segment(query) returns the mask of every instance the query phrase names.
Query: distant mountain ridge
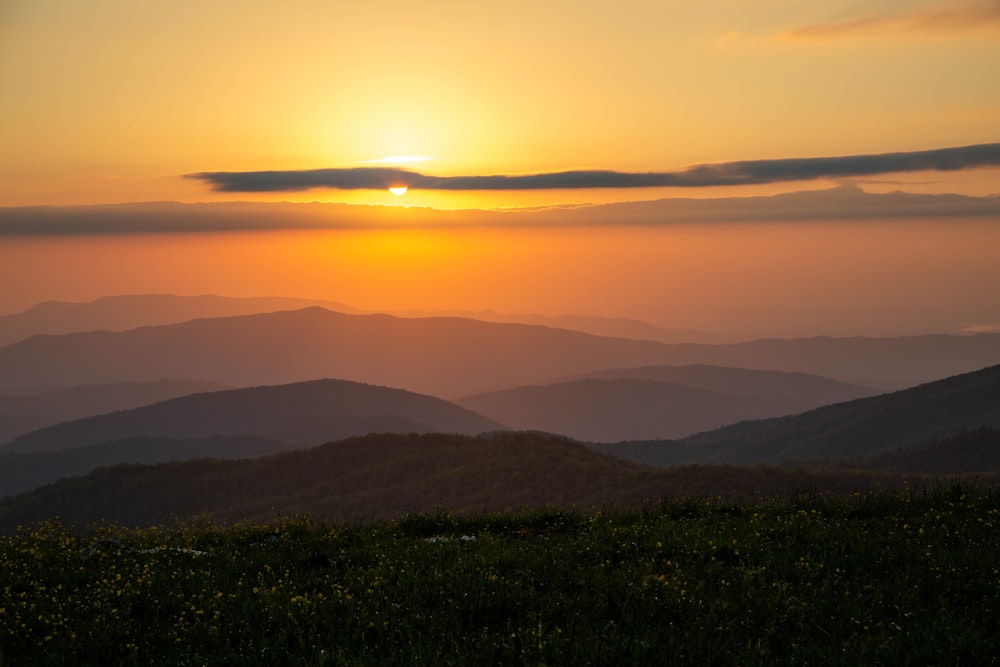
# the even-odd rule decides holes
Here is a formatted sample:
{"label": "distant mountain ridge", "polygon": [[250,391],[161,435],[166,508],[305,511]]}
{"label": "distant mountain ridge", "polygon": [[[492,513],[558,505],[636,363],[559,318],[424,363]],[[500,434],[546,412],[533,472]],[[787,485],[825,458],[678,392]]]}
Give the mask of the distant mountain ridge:
{"label": "distant mountain ridge", "polygon": [[563,434],[580,440],[608,442],[660,438],[678,438],[739,421],[793,414],[830,403],[876,394],[875,390],[806,374],[693,365],[680,367],[664,366],[604,370],[586,374],[570,380],[521,387],[457,399],[456,403],[520,430],[533,429]]}
{"label": "distant mountain ridge", "polygon": [[656,365],[707,364],[763,370],[800,371],[884,389],[900,388],[1000,363],[1000,334],[938,335],[895,338],[822,338],[753,341],[728,345],[676,344],[596,336],[573,331],[531,325],[491,323],[459,318],[402,318],[385,315],[350,315],[313,307],[300,310],[198,320],[117,332],[96,332],[34,337],[0,348],[0,393],[25,392],[27,388],[153,380],[165,377],[182,377],[240,386],[296,382],[323,377],[335,377],[452,398],[607,369]]}
{"label": "distant mountain ridge", "polygon": [[0,315],[0,347],[36,335],[57,335],[93,331],[124,331],[141,327],[178,323],[194,319],[256,314],[318,306],[339,312],[358,313],[363,311],[341,303],[314,299],[275,297],[249,297],[237,298],[212,295],[182,296],[163,294],[105,296],[90,302],[73,302],[51,301],[38,304],[20,313]]}
{"label": "distant mountain ridge", "polygon": [[456,317],[478,320],[486,322],[526,324],[566,329],[601,336],[654,341],[673,344],[683,342],[714,343],[734,342],[732,338],[717,333],[690,329],[661,327],[644,321],[628,318],[565,314],[556,316],[549,316],[531,313],[517,314],[500,313],[492,311],[458,311],[441,312],[429,311],[404,311],[388,313],[400,317]]}
{"label": "distant mountain ridge", "polygon": [[335,377],[441,396],[460,395],[539,378],[594,369],[606,365],[637,365],[665,350],[661,343],[601,337],[566,330],[518,324],[498,324],[458,318],[400,318],[387,315],[349,315],[315,307],[294,311],[198,320],[119,332],[94,332],[30,338],[0,349],[0,392],[7,388],[68,384],[140,381],[169,375],[217,381],[233,386],[288,383],[323,377]]}
{"label": "distant mountain ridge", "polygon": [[[0,316],[0,347],[36,335],[53,335],[101,330],[122,331],[147,326],[179,323],[195,319],[269,313],[318,306],[332,311],[353,314],[379,314],[384,311],[367,310],[328,300],[282,297],[226,297],[214,295],[182,296],[163,294],[104,296],[89,302],[72,302],[52,301],[38,304],[22,312]],[[504,314],[493,311],[403,311],[384,313],[401,317],[457,317],[497,323],[515,323],[562,328],[597,335],[673,343],[680,342],[725,342],[725,337],[708,332],[661,327],[635,319],[577,315]]]}
{"label": "distant mountain ridge", "polygon": [[326,379],[276,386],[267,386],[202,393],[179,397],[151,405],[63,423],[20,436],[0,448],[0,454],[18,452],[51,452],[134,438],[166,437],[177,439],[252,435],[304,446],[375,432],[448,432],[472,434],[504,428],[496,422],[442,400],[401,390],[346,381]]}
{"label": "distant mountain ridge", "polygon": [[579,440],[609,442],[633,439],[675,438],[761,414],[786,414],[776,400],[725,395],[709,390],[674,383],[623,378],[619,379],[586,379],[554,384],[524,386],[505,391],[485,393],[458,400],[458,404],[502,422],[517,430],[537,430],[562,434]]}
{"label": "distant mountain ridge", "polygon": [[761,398],[761,397],[797,401],[806,409],[830,403],[835,403],[880,393],[871,387],[843,382],[815,374],[793,371],[766,370],[730,367],[702,364],[691,364],[678,366],[649,366],[633,368],[605,369],[565,379],[567,381],[582,379],[620,379],[624,378],[663,382],[671,382],[732,395]]}

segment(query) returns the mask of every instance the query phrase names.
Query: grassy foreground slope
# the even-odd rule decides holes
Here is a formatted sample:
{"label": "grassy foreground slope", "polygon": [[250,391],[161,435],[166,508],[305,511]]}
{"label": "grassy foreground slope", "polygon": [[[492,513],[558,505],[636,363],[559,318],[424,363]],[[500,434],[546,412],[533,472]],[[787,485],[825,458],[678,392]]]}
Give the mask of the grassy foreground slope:
{"label": "grassy foreground slope", "polygon": [[985,665],[1000,662],[1000,575],[995,556],[1000,548],[1000,492],[954,484],[925,491],[829,498],[814,496],[747,503],[684,499],[656,504],[639,511],[586,514],[550,511],[458,517],[442,513],[418,514],[376,525],[316,523],[301,519],[221,528],[193,525],[135,529],[105,527],[84,538],[53,521],[0,540],[0,660],[9,665],[428,665],[687,665],[865,665],[886,664]]}

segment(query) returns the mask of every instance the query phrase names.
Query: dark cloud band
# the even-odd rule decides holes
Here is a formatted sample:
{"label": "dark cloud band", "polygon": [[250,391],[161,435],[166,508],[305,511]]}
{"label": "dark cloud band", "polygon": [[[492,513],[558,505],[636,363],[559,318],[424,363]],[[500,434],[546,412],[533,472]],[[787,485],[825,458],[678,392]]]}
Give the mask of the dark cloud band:
{"label": "dark cloud band", "polygon": [[287,171],[224,172],[201,172],[187,176],[209,183],[216,192],[282,192],[326,188],[347,190],[362,189],[385,189],[392,186],[406,186],[411,189],[463,191],[673,187],[697,187],[758,184],[929,170],[948,171],[1000,165],[1000,143],[920,151],[848,156],[741,161],[697,166],[680,171],[637,173],[598,170],[583,170],[521,175],[434,176],[403,169],[373,167]]}

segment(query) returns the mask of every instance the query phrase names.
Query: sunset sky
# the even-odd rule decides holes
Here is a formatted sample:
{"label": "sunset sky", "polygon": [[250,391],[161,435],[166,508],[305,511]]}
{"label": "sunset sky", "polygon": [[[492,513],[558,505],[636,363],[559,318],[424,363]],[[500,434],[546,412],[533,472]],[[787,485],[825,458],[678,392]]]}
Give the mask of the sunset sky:
{"label": "sunset sky", "polygon": [[[357,3],[236,1],[36,0],[0,3],[0,206],[107,204],[132,202],[311,201],[465,209],[635,201],[675,197],[740,197],[856,185],[868,192],[955,193],[978,197],[1000,193],[1000,3],[993,0],[787,2],[783,0],[688,2],[649,0],[476,3],[442,1]],[[793,226],[672,231],[624,231],[615,225],[578,232],[412,229],[395,233],[355,230],[318,242],[299,233],[157,236],[97,235],[84,228],[54,236],[0,235],[0,312],[12,312],[44,299],[88,299],[108,293],[158,292],[298,295],[329,298],[371,308],[487,308],[631,316],[675,326],[725,327],[736,312],[754,312],[752,331],[802,332],[854,318],[844,331],[865,332],[864,319],[881,313],[880,331],[903,317],[907,331],[966,325],[1000,315],[985,294],[967,294],[976,284],[1000,284],[985,244],[997,241],[994,226],[978,220],[967,225],[879,223],[851,232],[817,224],[792,254]],[[933,264],[944,287],[925,287],[922,299],[905,290],[923,261]],[[890,266],[893,289],[875,296],[854,280]],[[876,255],[848,280],[836,271],[858,246]],[[953,289],[980,305],[921,319],[915,314],[955,302]],[[768,239],[761,255],[739,258],[749,239]],[[741,278],[711,270],[723,256]],[[603,279],[579,269],[579,262],[599,262]],[[520,268],[509,280],[490,278],[501,266]],[[790,289],[788,277],[805,269],[812,277]],[[810,290],[834,308],[784,290]],[[394,196],[387,187],[407,184],[410,191]]]}

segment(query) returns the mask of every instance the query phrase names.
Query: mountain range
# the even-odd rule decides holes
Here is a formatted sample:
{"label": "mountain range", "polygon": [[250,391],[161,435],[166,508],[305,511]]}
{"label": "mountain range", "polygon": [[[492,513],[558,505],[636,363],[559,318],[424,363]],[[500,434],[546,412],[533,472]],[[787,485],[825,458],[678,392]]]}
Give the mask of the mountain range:
{"label": "mountain range", "polygon": [[731,344],[673,344],[598,336],[542,326],[488,322],[459,318],[403,318],[386,315],[352,315],[313,307],[300,310],[202,319],[117,332],[100,331],[28,338],[0,349],[0,393],[26,393],[82,384],[153,381],[168,377],[216,382],[235,387],[286,383],[330,377],[395,387],[448,399],[531,384],[543,384],[559,378],[611,368],[699,364],[811,373],[883,390],[896,389],[1000,363],[1000,334],[938,335],[892,338],[848,338],[770,339]]}
{"label": "mountain range", "polygon": [[1000,429],[1000,365],[990,367],[899,391],[822,407],[801,414],[770,419],[747,421],[673,441],[626,442],[593,446],[598,450],[630,460],[656,466],[717,463],[740,464],[829,464],[836,461],[855,460],[897,450],[911,450],[959,433],[984,427]]}
{"label": "mountain range", "polygon": [[[351,462],[324,477],[329,483],[305,504],[331,517],[331,498],[364,497],[368,504],[342,505],[343,516],[358,517],[363,505],[380,517],[391,508],[423,509],[433,496],[453,507],[464,508],[491,499],[581,502],[641,502],[643,493],[689,493],[697,483],[699,492],[734,494],[749,492],[858,488],[878,480],[895,485],[901,478],[844,469],[853,468],[897,474],[999,473],[1000,365],[902,391],[840,403],[784,418],[752,421],[674,441],[588,443],[606,473],[618,475],[618,482],[597,481],[572,470],[584,445],[559,435],[503,431],[496,423],[438,399],[340,381],[324,381],[197,394],[148,406],[68,423],[29,434],[0,449],[0,495],[21,493],[4,504],[11,521],[31,515],[38,503],[48,508],[81,502],[90,512],[98,509],[76,497],[87,489],[104,498],[109,483],[122,494],[107,503],[132,502],[126,495],[152,490],[139,506],[158,494],[172,512],[211,508],[211,513],[258,517],[261,510],[240,496],[236,512],[225,495],[199,500],[177,498],[157,484],[184,485],[183,475],[207,476],[214,481],[252,469],[255,480],[270,471],[280,478],[305,476],[304,472],[283,472],[281,466],[292,458],[268,457],[261,467],[245,468],[245,463],[206,460],[255,458],[289,449],[310,450],[309,442],[335,436],[337,427],[358,427],[352,444],[337,450],[339,456],[350,450]],[[467,443],[534,443],[510,475],[497,477],[481,459],[466,459],[453,445]],[[359,437],[372,430],[399,430],[411,441],[434,444],[429,455],[409,448],[413,461],[392,448],[383,460],[356,443],[400,443],[393,434]],[[489,429],[475,438],[440,434],[421,439],[404,433],[413,429],[412,411],[442,416],[427,430],[471,433]],[[378,494],[388,476],[405,477],[392,482],[419,500],[386,499]],[[275,491],[262,482],[260,503],[287,508],[289,489]],[[445,494],[449,478],[476,481]],[[84,474],[103,464],[114,468],[56,482],[57,477]],[[447,441],[456,458],[450,460],[434,447]],[[648,466],[673,467],[667,477],[660,477]],[[649,480],[669,480],[671,486],[654,491]],[[826,466],[830,471],[791,469],[790,465]],[[761,463],[785,466],[783,471],[759,468]],[[203,433],[228,430],[232,435],[205,437]],[[123,463],[160,463],[151,469]],[[128,515],[98,503],[100,511]],[[168,431],[188,439],[154,435]],[[551,495],[551,485],[570,495]],[[572,464],[559,458],[572,450]],[[426,483],[405,475],[425,475]],[[160,511],[150,504],[145,512]]]}
{"label": "mountain range", "polygon": [[[281,297],[225,297],[216,295],[182,296],[162,294],[105,296],[90,302],[73,302],[51,301],[38,304],[22,312],[0,316],[0,347],[41,333],[52,335],[100,330],[122,331],[140,327],[178,323],[194,319],[266,313],[318,306],[332,311],[353,314],[377,314],[371,311],[328,300]],[[403,311],[386,313],[402,317],[416,318],[433,317],[454,317],[500,323],[517,323],[568,329],[596,335],[673,343],[680,342],[725,342],[725,337],[711,332],[662,327],[634,319],[579,315],[548,316],[530,313],[512,314],[484,311],[455,310],[439,312],[421,311]]]}
{"label": "mountain range", "polygon": [[258,436],[300,446],[307,446],[371,432],[434,432],[474,434],[505,428],[500,424],[443,400],[406,391],[340,380],[325,379],[277,386],[263,386],[192,394],[129,410],[124,410],[62,423],[19,436],[0,448],[0,454],[58,451],[132,438],[166,437],[183,439],[216,436]]}
{"label": "mountain range", "polygon": [[324,307],[338,312],[357,313],[363,312],[338,302],[310,299],[279,297],[260,297],[236,298],[213,295],[183,296],[163,294],[105,296],[90,302],[74,302],[52,301],[37,304],[22,312],[0,316],[0,347],[36,335],[54,335],[92,331],[123,331],[140,327],[179,323],[193,319],[245,315],[298,309],[315,306]]}
{"label": "mountain range", "polygon": [[124,463],[152,463],[203,458],[241,459],[251,458],[372,432],[428,433],[433,432],[476,434],[505,428],[498,423],[439,399],[400,390],[343,381],[321,380],[288,385],[260,387],[196,393],[136,408],[68,421],[25,434],[0,447],[0,496],[17,494],[65,477],[85,474],[99,467]]}
{"label": "mountain range", "polygon": [[58,515],[65,524],[81,528],[99,520],[128,525],[142,525],[195,517],[220,521],[250,520],[267,521],[299,514],[330,522],[376,520],[417,512],[451,511],[465,513],[559,507],[584,511],[639,505],[665,498],[709,493],[740,497],[762,494],[790,494],[806,492],[845,493],[873,488],[897,488],[916,477],[848,471],[805,472],[761,467],[742,469],[725,466],[656,470],[599,454],[565,438],[529,433],[498,433],[487,436],[392,434],[369,435],[255,459],[232,461],[198,460],[151,465],[118,465],[0,501],[0,534],[12,532],[20,525]]}
{"label": "mountain range", "polygon": [[[357,519],[439,507],[469,511],[553,502],[591,506],[640,502],[670,494],[850,489],[901,482],[901,475],[956,473],[993,474],[1000,416],[1000,334],[754,340],[740,343],[675,343],[598,335],[556,326],[456,317],[400,316],[339,311],[292,301],[140,296],[88,303],[77,318],[58,303],[0,321],[9,333],[34,317],[33,327],[62,327],[0,347],[0,443],[0,497],[0,521],[10,525],[51,511],[85,520],[102,518],[143,521],[200,511],[216,517],[261,518],[274,508],[319,512],[324,517]],[[642,323],[602,320],[589,324],[641,331]],[[155,321],[154,312],[183,319],[194,309],[207,316],[172,323]],[[218,315],[227,308],[280,308],[276,311]],[[123,330],[82,330],[96,325]]]}
{"label": "mountain range", "polygon": [[811,374],[692,365],[680,367],[662,366],[597,371],[572,380],[486,393],[459,399],[456,403],[517,429],[555,432],[581,440],[612,442],[624,440],[683,437],[739,421],[794,414],[823,405],[879,393],[871,388],[839,382]]}
{"label": "mountain range", "polygon": [[[873,391],[803,374],[706,367],[620,369],[606,374],[682,378],[691,385],[731,386],[736,395],[725,395],[691,386],[644,380],[582,380],[540,388],[554,391],[564,400],[558,405],[535,400],[524,390],[510,392],[522,401],[519,408],[536,407],[538,423],[510,422],[495,411],[480,411],[472,400],[459,405],[405,391],[332,380],[230,390],[202,391],[151,404],[154,396],[203,389],[205,385],[185,382],[127,383],[119,385],[87,385],[33,396],[0,398],[0,404],[25,411],[90,415],[41,428],[19,436],[0,448],[0,496],[22,492],[69,475],[84,474],[100,466],[122,463],[150,463],[191,458],[247,458],[370,432],[453,432],[473,434],[505,428],[546,430],[587,440],[620,441],[643,428],[660,435],[684,428],[687,434],[716,425],[720,421],[737,421],[749,407],[787,414],[806,401],[821,402],[834,396],[868,394]],[[599,390],[592,396],[564,391],[577,385],[594,385]],[[631,395],[620,391],[622,382],[636,385]],[[124,403],[145,405],[125,410]],[[112,411],[104,410],[110,405],[121,407]]]}

